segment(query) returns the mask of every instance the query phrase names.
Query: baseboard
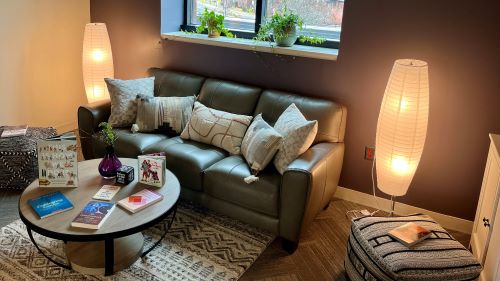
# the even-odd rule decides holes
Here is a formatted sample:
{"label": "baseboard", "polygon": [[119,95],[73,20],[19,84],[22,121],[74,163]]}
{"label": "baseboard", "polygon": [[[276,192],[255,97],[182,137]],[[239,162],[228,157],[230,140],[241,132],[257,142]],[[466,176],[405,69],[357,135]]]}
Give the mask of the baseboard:
{"label": "baseboard", "polygon": [[[402,214],[421,213],[429,215],[445,228],[470,234],[472,232],[473,222],[471,221],[451,216],[431,211],[406,204],[396,202],[395,207],[395,212],[398,214]],[[390,210],[390,200],[382,198],[375,199],[375,196],[339,186],[334,196],[337,198],[356,203],[377,209],[380,208],[385,211]],[[377,206],[377,201],[379,206]]]}
{"label": "baseboard", "polygon": [[78,127],[76,122],[68,122],[60,124],[54,126],[54,127],[57,131],[59,135],[60,134],[75,130]]}

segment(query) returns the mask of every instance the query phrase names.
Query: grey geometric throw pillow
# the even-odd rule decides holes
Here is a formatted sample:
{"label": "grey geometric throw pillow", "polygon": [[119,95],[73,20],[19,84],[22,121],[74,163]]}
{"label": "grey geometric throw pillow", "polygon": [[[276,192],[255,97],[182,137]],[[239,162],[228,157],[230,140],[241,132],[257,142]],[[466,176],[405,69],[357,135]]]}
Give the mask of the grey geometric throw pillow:
{"label": "grey geometric throw pillow", "polygon": [[274,159],[274,164],[280,174],[283,174],[287,169],[289,164],[306,151],[312,144],[316,136],[318,128],[317,120],[311,121],[306,120],[296,105],[292,103],[282,114],[278,119],[274,126],[274,129],[283,136],[283,140],[277,153]]}
{"label": "grey geometric throw pillow", "polygon": [[168,127],[177,133],[180,134],[190,120],[193,107],[196,98],[195,96],[179,97],[149,97],[138,95],[137,98],[137,106],[138,106],[136,122],[139,132],[152,132],[160,128]]}
{"label": "grey geometric throw pillow", "polygon": [[142,95],[148,97],[153,97],[154,93],[154,77],[147,77],[149,78],[144,78],[132,80],[125,80],[105,78],[105,81],[107,85],[111,100],[111,113],[108,122],[115,127],[125,127],[130,126],[135,122],[137,113],[137,104],[136,99],[137,95]]}
{"label": "grey geometric throw pillow", "polygon": [[261,113],[254,118],[245,135],[242,142],[241,149],[242,154],[252,171],[253,175],[256,175],[266,167],[273,158],[280,146],[282,140],[282,136],[262,118]]}

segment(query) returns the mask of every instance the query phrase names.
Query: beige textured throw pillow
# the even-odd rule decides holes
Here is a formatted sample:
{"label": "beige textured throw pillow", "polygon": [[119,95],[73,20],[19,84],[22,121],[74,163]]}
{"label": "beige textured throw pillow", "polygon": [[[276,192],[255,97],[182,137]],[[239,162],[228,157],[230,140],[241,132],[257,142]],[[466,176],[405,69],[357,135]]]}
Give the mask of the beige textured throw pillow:
{"label": "beige textured throw pillow", "polygon": [[137,106],[138,106],[136,122],[139,132],[152,132],[162,127],[169,127],[174,131],[179,134],[183,131],[191,116],[194,102],[196,98],[195,96],[181,97],[150,97],[139,95],[137,97]]}
{"label": "beige textured throw pillow", "polygon": [[311,121],[306,120],[295,104],[291,104],[282,114],[278,119],[274,126],[274,129],[283,136],[283,140],[279,149],[274,159],[274,164],[278,171],[282,174],[287,170],[289,164],[310,147],[316,136],[318,129],[317,120]]}
{"label": "beige textured throw pillow", "polygon": [[132,80],[125,80],[105,78],[111,101],[111,113],[108,122],[115,127],[126,127],[131,125],[136,121],[137,107],[136,96],[140,95],[153,97],[154,93],[154,77],[150,77],[148,78],[144,78]]}
{"label": "beige textured throw pillow", "polygon": [[243,139],[241,147],[242,154],[246,160],[252,171],[253,175],[257,175],[260,171],[264,169],[273,158],[281,144],[282,136],[262,118],[261,113],[254,118]]}
{"label": "beige textured throw pillow", "polygon": [[184,139],[189,139],[204,143],[213,145],[223,149],[234,155],[241,154],[241,144],[246,131],[252,120],[252,116],[239,115],[213,109],[209,108],[198,102],[195,103],[191,118],[186,127],[180,136]]}

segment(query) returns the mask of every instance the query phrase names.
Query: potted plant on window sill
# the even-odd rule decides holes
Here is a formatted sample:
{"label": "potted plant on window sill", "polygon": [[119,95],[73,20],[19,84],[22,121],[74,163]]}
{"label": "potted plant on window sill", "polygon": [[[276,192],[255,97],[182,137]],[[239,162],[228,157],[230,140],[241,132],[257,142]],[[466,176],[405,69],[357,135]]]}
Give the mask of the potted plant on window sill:
{"label": "potted plant on window sill", "polygon": [[216,13],[213,11],[209,11],[206,7],[204,11],[199,18],[200,24],[196,29],[197,33],[202,33],[206,30],[208,30],[208,37],[213,38],[217,38],[222,34],[230,38],[234,38],[234,36],[224,25],[224,16]]}
{"label": "potted plant on window sill", "polygon": [[285,7],[283,13],[275,12],[272,17],[263,24],[261,26],[257,35],[254,39],[260,41],[268,41],[272,43],[273,39],[277,46],[282,47],[289,47],[293,46],[298,38],[301,43],[320,44],[326,41],[324,38],[320,38],[313,36],[298,35],[297,31],[302,31],[304,27],[304,21],[299,15],[289,10]]}

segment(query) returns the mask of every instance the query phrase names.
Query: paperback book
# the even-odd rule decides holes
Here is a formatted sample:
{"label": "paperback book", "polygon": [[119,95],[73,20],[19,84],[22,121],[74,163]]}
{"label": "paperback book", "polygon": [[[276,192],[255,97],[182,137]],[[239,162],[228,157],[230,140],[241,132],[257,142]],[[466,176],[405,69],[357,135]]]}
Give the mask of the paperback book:
{"label": "paperback book", "polygon": [[21,125],[19,126],[3,126],[2,129],[3,129],[1,134],[0,136],[1,138],[5,138],[19,136],[23,136],[26,134],[28,126],[26,125]]}
{"label": "paperback book", "polygon": [[139,175],[139,182],[145,184],[158,187],[162,187],[165,182],[166,160],[166,156],[148,155],[138,156]]}
{"label": "paperback book", "polygon": [[33,209],[41,219],[50,216],[72,209],[73,209],[73,204],[62,193],[58,191],[58,192],[49,193],[33,199],[29,199],[28,203]]}
{"label": "paperback book", "polygon": [[410,222],[405,224],[390,231],[388,234],[392,237],[406,246],[410,247],[414,245],[427,238],[431,233],[429,230],[413,222]]}
{"label": "paperback book", "polygon": [[147,189],[145,189],[132,195],[119,201],[118,204],[119,205],[127,210],[132,213],[135,213],[144,209],[153,204],[162,200],[163,199],[163,195],[154,191]]}
{"label": "paperback book", "polygon": [[96,201],[91,201],[87,203],[87,204],[73,221],[72,220],[71,226],[80,228],[95,229],[99,229],[105,221],[110,215],[115,207],[115,203]]}
{"label": "paperback book", "polygon": [[78,182],[77,153],[77,145],[75,133],[69,133],[64,135],[59,136],[37,142],[39,178],[39,186],[46,187],[77,187]]}
{"label": "paperback book", "polygon": [[120,186],[104,185],[99,190],[93,197],[93,199],[98,200],[110,201],[119,191],[121,187]]}

